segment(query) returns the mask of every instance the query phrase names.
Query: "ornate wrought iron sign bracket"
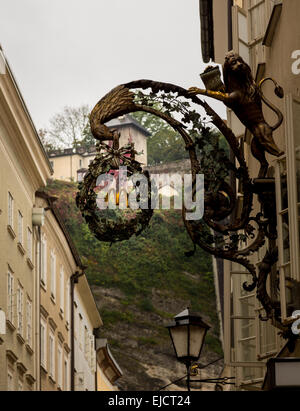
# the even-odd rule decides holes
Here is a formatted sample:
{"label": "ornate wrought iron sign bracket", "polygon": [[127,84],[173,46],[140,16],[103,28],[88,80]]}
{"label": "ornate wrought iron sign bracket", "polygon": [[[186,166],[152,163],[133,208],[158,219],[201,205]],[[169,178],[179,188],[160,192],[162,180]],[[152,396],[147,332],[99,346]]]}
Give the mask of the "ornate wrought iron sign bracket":
{"label": "ornate wrought iron sign bracket", "polygon": [[[262,86],[266,80],[271,80],[275,86],[275,93],[278,97],[283,98],[283,89],[272,79],[264,79],[257,85],[252,76],[249,66],[237,54],[229,53],[226,57],[223,69],[224,84],[222,83],[218,69],[208,68],[202,76],[206,89],[191,88],[187,90],[176,85],[148,80],[140,80],[117,86],[99,101],[91,112],[90,120],[92,133],[99,142],[97,155],[79,189],[77,203],[90,228],[99,240],[112,242],[121,241],[141,232],[149,223],[152,213],[151,207],[147,210],[140,210],[135,219],[114,223],[100,216],[95,206],[95,191],[97,175],[107,172],[121,162],[128,167],[130,173],[141,172],[141,166],[134,158],[134,146],[118,148],[118,133],[108,128],[105,124],[112,119],[125,114],[141,111],[155,115],[167,122],[182,138],[190,157],[192,179],[195,184],[197,174],[205,174],[205,212],[202,220],[188,220],[186,216],[187,210],[183,209],[183,221],[193,243],[214,256],[240,264],[252,275],[252,284],[244,284],[245,290],[252,291],[257,287],[257,296],[265,309],[267,318],[271,318],[280,326],[280,313],[276,304],[267,293],[266,280],[277,260],[276,238],[275,181],[267,177],[268,165],[265,152],[275,156],[283,155],[273,139],[273,131],[281,125],[283,118],[281,112],[262,94]],[[233,132],[207,102],[200,99],[199,95],[208,96],[221,101],[233,111],[253,136],[251,147],[252,154],[260,163],[258,178],[253,180],[249,177],[248,168],[238,140]],[[212,137],[207,122],[213,124],[225,138],[234,156],[234,161],[230,161],[224,150],[220,149],[217,138]],[[268,252],[257,270],[249,257],[265,244],[268,239]],[[237,197],[228,181],[231,172],[242,191],[242,205],[240,213],[236,216]],[[262,110],[262,101],[277,114],[278,122],[272,127],[265,121]],[[255,195],[259,201],[260,210],[256,215],[252,215]],[[113,147],[106,146],[104,141],[115,141]],[[205,114],[201,116],[193,107],[203,109]]]}

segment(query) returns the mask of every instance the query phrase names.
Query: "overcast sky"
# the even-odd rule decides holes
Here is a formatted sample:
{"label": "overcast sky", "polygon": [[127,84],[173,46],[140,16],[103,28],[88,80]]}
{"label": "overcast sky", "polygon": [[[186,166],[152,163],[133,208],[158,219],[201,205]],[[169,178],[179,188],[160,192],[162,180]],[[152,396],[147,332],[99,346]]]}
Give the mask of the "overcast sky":
{"label": "overcast sky", "polygon": [[[201,55],[199,5],[199,0],[4,0],[0,0],[0,42],[37,128],[46,127],[51,116],[60,111],[65,105],[76,106],[86,104],[93,107],[99,99],[115,86],[129,81],[144,78],[169,82],[185,87],[202,85],[199,76],[205,67]],[[214,108],[223,116],[225,112],[221,105],[213,103]]]}

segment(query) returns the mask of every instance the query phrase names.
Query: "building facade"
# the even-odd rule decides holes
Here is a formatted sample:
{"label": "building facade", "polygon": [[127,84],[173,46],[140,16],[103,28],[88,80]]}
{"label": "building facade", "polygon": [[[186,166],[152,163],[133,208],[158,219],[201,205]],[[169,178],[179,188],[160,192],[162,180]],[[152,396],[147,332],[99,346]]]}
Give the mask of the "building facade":
{"label": "building facade", "polygon": [[33,221],[33,216],[35,209],[35,193],[41,186],[45,186],[47,178],[51,176],[51,167],[28,112],[20,94],[9,66],[5,62],[2,50],[0,50],[1,56],[5,70],[0,75],[0,156],[1,166],[0,181],[1,185],[0,206],[0,284],[0,307],[6,314],[6,334],[1,336],[3,342],[0,348],[0,390],[33,390],[37,388],[39,371],[38,366],[39,347],[35,338],[38,325],[37,314],[39,310],[37,300],[38,289],[36,263],[36,233]]}
{"label": "building facade", "polygon": [[96,341],[97,363],[97,391],[114,391],[118,390],[116,383],[119,378],[123,375],[122,371],[113,356],[109,348],[108,343],[106,339],[97,338]]}
{"label": "building facade", "polygon": [[74,315],[74,385],[74,391],[95,391],[97,387],[97,377],[96,373],[97,369],[96,360],[96,349],[95,334],[102,324],[101,318],[86,278],[85,276],[79,276],[77,284],[74,283],[73,293]]}
{"label": "building facade", "polygon": [[[54,171],[53,177],[54,179],[70,181],[82,181],[83,177],[87,170],[89,165],[95,157],[96,153],[96,147],[92,147],[87,150],[83,148],[55,150],[48,153],[50,161]],[[129,143],[133,143],[138,154],[136,158],[143,166],[147,166],[147,138],[150,134],[147,130],[140,125],[136,120],[129,115],[125,115],[112,120],[106,124],[108,128],[119,131],[120,133],[120,147],[121,147]]]}
{"label": "building facade", "polygon": [[[201,22],[207,20],[209,15],[214,22],[214,31],[207,31],[202,39],[202,49],[207,61],[211,59],[218,63],[223,63],[226,52],[232,50],[239,54],[250,66],[257,83],[264,77],[273,77],[283,88],[286,96],[281,100],[275,97],[273,87],[264,86],[263,92],[280,110],[284,116],[284,124],[273,134],[277,145],[285,153],[279,158],[266,155],[270,165],[268,177],[275,178],[276,190],[276,207],[277,217],[279,261],[269,280],[268,292],[280,305],[280,314],[282,323],[290,323],[293,312],[300,309],[299,295],[300,269],[299,239],[300,235],[300,107],[300,63],[299,59],[300,31],[298,20],[300,13],[300,3],[296,0],[281,1],[267,0],[242,0],[238,1],[216,0],[208,2],[204,0],[199,2],[202,9]],[[278,356],[299,357],[299,348],[298,343],[292,353],[285,347],[286,343],[279,335],[279,329],[270,321],[261,321],[260,316],[264,318],[264,311],[256,297],[256,290],[250,293],[243,290],[243,283],[252,279],[249,273],[242,267],[228,261],[218,262],[218,272],[223,274],[218,278],[219,299],[222,315],[223,342],[226,366],[223,374],[236,376],[236,389],[255,390],[262,389],[266,373],[266,363],[268,359]],[[227,109],[228,123],[240,140],[251,176],[254,179],[258,174],[259,164],[250,152],[251,136],[231,111]],[[252,256],[252,262],[257,266],[262,260],[267,249],[267,244]],[[264,114],[270,125],[275,123],[272,111],[265,107]],[[259,212],[259,206],[256,202],[254,212]],[[238,188],[237,193],[242,199],[243,193]]]}
{"label": "building facade", "polygon": [[[0,391],[21,391],[41,390],[46,391],[62,390],[66,391],[78,389],[77,376],[84,374],[83,390],[97,390],[96,344],[94,332],[103,324],[85,275],[80,258],[55,205],[56,198],[51,197],[44,192],[47,182],[53,171],[47,155],[40,140],[10,68],[0,47],[0,159],[1,165],[0,184]],[[77,322],[79,314],[82,319],[82,327]]]}

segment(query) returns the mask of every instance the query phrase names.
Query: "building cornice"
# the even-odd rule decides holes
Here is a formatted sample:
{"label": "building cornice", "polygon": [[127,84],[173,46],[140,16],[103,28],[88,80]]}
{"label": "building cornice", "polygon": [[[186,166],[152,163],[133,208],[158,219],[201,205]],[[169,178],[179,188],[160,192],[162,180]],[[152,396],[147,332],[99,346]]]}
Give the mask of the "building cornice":
{"label": "building cornice", "polygon": [[[11,138],[11,143],[20,161],[26,165],[24,168],[27,173],[32,173],[31,177],[37,186],[44,184],[51,175],[53,171],[44,148],[39,137],[30,115],[8,63],[6,62],[6,73],[0,76],[0,104],[2,108],[1,112],[3,113],[2,120]],[[32,163],[32,167],[28,167],[28,162]]]}

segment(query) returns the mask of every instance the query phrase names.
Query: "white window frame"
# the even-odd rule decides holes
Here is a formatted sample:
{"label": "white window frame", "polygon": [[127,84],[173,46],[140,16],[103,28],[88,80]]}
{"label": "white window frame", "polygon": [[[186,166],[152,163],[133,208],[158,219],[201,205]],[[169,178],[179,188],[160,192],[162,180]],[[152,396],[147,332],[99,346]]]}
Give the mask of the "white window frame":
{"label": "white window frame", "polygon": [[61,265],[60,272],[60,308],[61,314],[64,314],[64,308],[65,300],[64,296],[65,290],[64,277],[65,279],[64,270],[62,266]]}
{"label": "white window frame", "polygon": [[18,391],[23,391],[23,382],[20,377],[18,380]]}
{"label": "white window frame", "polygon": [[55,382],[55,337],[53,332],[51,330],[49,333],[49,374]]}
{"label": "white window frame", "polygon": [[7,370],[7,391],[14,391],[14,374],[13,369],[12,371],[9,367]]}
{"label": "white window frame", "polygon": [[68,278],[66,286],[66,300],[65,315],[66,321],[69,326],[70,320],[70,281]]}
{"label": "white window frame", "polygon": [[8,269],[7,278],[7,304],[7,318],[10,322],[12,325],[14,321],[14,278],[13,273],[9,270]]}
{"label": "white window frame", "polygon": [[17,291],[17,332],[22,336],[23,336],[24,330],[24,291],[22,286],[19,282],[18,284]]}
{"label": "white window frame", "polygon": [[[236,5],[237,6],[233,6],[232,16],[233,24],[233,51],[238,54],[243,58],[246,63],[250,65],[250,60],[249,37],[249,21],[247,17],[247,12],[243,9]],[[243,22],[246,25],[243,28]]]}
{"label": "white window frame", "polygon": [[41,344],[41,348],[40,346],[41,354],[41,364],[46,371],[47,369],[47,337],[46,339],[47,333],[47,325],[43,318],[41,318],[40,322],[40,326]]}
{"label": "white window frame", "polygon": [[14,199],[11,193],[9,191],[8,193],[8,225],[12,228],[13,228],[14,220]]}
{"label": "white window frame", "polygon": [[32,229],[29,227],[27,227],[27,251],[28,257],[32,262],[33,256],[33,236]]}
{"label": "white window frame", "polygon": [[22,246],[24,241],[23,236],[23,216],[20,210],[18,210],[18,241]]}
{"label": "white window frame", "polygon": [[43,234],[41,241],[41,282],[42,284],[46,289],[47,285],[47,242],[45,234]]}
{"label": "white window frame", "polygon": [[63,351],[62,345],[59,342],[58,347],[58,352],[57,350],[58,355],[57,368],[57,372],[58,378],[57,376],[58,382],[57,380],[58,386],[59,388],[63,389]]}
{"label": "white window frame", "polygon": [[50,260],[50,288],[51,296],[55,302],[56,298],[56,256],[54,250],[51,251]]}
{"label": "white window frame", "polygon": [[[245,268],[229,261],[224,260],[224,272],[228,274],[224,276],[224,334],[224,359],[227,366],[233,367],[236,371],[236,386],[260,384],[264,378],[260,376],[250,381],[245,380],[243,373],[245,368],[256,369],[258,376],[261,372],[260,369],[266,367],[265,362],[260,361],[256,358],[251,361],[238,361],[239,355],[239,346],[245,342],[255,340],[256,350],[256,355],[259,354],[259,330],[258,326],[259,322],[258,316],[260,309],[257,299],[255,297],[255,315],[243,316],[241,311],[237,310],[239,302],[244,298],[252,298],[250,294],[246,294],[245,297],[237,298],[236,287],[236,282],[238,278],[241,282],[240,276],[245,274],[251,277]],[[243,338],[241,324],[242,320],[249,321],[253,327],[253,334]],[[232,297],[233,299],[233,308],[232,305]],[[235,323],[233,328],[233,322]]]}
{"label": "white window frame", "polygon": [[87,327],[85,325],[84,330],[84,353],[86,360],[88,360],[89,350],[89,335]]}
{"label": "white window frame", "polygon": [[69,389],[69,360],[66,354],[65,353],[64,360],[64,391],[68,391]]}
{"label": "white window frame", "polygon": [[26,337],[27,343],[29,347],[32,347],[32,301],[27,296],[26,309],[27,318],[26,327]]}
{"label": "white window frame", "polygon": [[[277,215],[278,221],[279,266],[280,274],[280,289],[285,291],[280,293],[281,305],[281,313],[282,321],[289,321],[287,310],[286,281],[286,267],[289,266],[290,277],[296,281],[300,282],[300,269],[299,254],[300,250],[299,241],[299,224],[294,223],[299,221],[298,209],[300,205],[297,196],[296,152],[300,151],[300,146],[296,148],[296,139],[294,127],[294,116],[297,116],[293,109],[295,103],[300,105],[300,99],[289,93],[285,98],[285,125],[286,147],[286,154],[276,161],[276,185],[277,207],[279,211]],[[281,209],[280,172],[279,167],[280,161],[286,158],[287,183],[288,195],[288,206],[289,228],[290,260],[288,264],[284,261],[283,248],[283,234],[281,224]]]}

